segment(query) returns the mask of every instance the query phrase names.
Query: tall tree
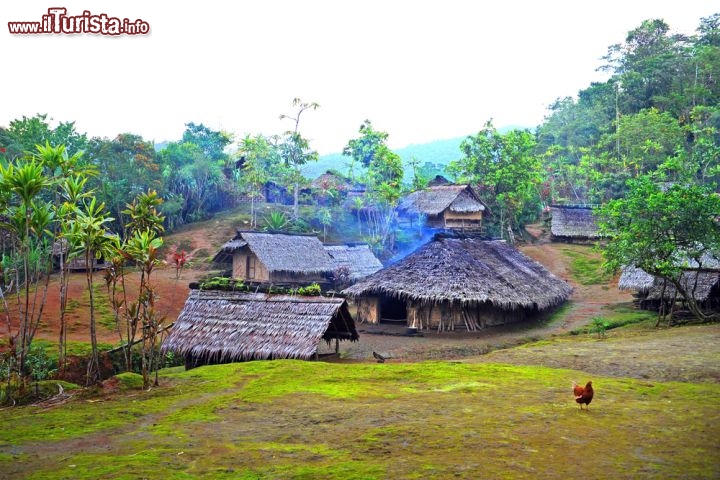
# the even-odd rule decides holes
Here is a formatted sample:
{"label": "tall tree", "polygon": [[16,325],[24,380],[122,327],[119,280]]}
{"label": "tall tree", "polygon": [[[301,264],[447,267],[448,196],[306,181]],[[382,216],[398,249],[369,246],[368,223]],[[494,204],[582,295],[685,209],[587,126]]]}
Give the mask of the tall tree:
{"label": "tall tree", "polygon": [[299,127],[302,114],[306,111],[311,110],[316,110],[320,104],[313,102],[304,102],[299,98],[295,98],[292,103],[292,106],[297,109],[296,113],[289,115],[282,114],[279,119],[290,119],[293,123],[293,129],[285,132],[279,146],[280,156],[288,167],[292,169],[291,181],[293,188],[293,219],[297,220],[299,216],[299,196],[300,184],[303,179],[301,171],[301,167],[310,161],[318,161],[318,156],[317,152],[311,149],[308,140],[300,134]]}
{"label": "tall tree", "polygon": [[543,169],[539,158],[535,153],[535,138],[528,130],[512,130],[504,134],[499,133],[489,120],[477,135],[466,138],[460,146],[464,157],[450,164],[448,170],[460,180],[474,183],[479,186],[479,194],[495,214],[500,234],[504,237],[511,234],[512,229],[518,229],[526,220],[535,219],[540,208],[540,187],[543,181]]}
{"label": "tall tree", "polygon": [[683,273],[691,261],[701,269],[703,260],[708,255],[717,257],[720,253],[720,224],[717,220],[717,215],[720,210],[720,197],[716,195],[707,186],[674,184],[670,186],[659,185],[650,176],[642,176],[629,181],[629,191],[625,197],[607,203],[599,212],[601,229],[610,239],[604,252],[609,269],[616,271],[625,266],[637,267],[672,284],[698,319],[705,320],[709,317],[700,309],[691,287],[681,281]]}

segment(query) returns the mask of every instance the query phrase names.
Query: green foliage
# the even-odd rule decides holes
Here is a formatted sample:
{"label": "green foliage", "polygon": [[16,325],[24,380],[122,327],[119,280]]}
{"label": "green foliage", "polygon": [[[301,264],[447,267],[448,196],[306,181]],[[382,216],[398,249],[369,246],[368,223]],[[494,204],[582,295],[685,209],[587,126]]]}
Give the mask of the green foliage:
{"label": "green foliage", "polygon": [[278,211],[272,211],[268,215],[264,217],[264,230],[270,232],[280,232],[285,230],[289,227],[290,223],[284,212]]}
{"label": "green foliage", "polygon": [[560,249],[565,256],[570,258],[570,273],[573,279],[582,285],[603,285],[608,283],[612,278],[612,274],[605,269],[602,254],[600,250],[594,250],[590,247],[572,247],[568,246]]}
{"label": "green foliage", "polygon": [[298,288],[296,291],[297,294],[303,296],[317,296],[322,294],[320,285],[316,283],[309,284],[311,285]]}
{"label": "green foliage", "polygon": [[468,137],[460,146],[464,157],[448,166],[448,170],[461,182],[470,182],[478,185],[478,193],[493,212],[501,234],[505,235],[506,228],[518,229],[525,222],[536,219],[540,208],[539,187],[543,181],[543,174],[539,157],[534,152],[536,145],[534,137],[528,130],[512,130],[504,134],[499,133],[489,120],[477,135]]}

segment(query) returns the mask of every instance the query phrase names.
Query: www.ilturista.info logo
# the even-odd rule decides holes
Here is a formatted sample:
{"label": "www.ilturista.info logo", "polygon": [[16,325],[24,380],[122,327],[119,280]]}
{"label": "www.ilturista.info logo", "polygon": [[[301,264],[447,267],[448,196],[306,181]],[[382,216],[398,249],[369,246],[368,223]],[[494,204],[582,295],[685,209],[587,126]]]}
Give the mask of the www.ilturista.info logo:
{"label": "www.ilturista.info logo", "polygon": [[126,18],[122,19],[115,17],[111,17],[104,13],[96,15],[87,10],[83,11],[82,15],[68,16],[66,8],[58,8],[54,7],[47,10],[47,15],[42,15],[41,22],[24,21],[8,22],[8,29],[11,34],[78,34],[125,35],[144,35],[150,33],[150,24],[140,19],[132,21]]}

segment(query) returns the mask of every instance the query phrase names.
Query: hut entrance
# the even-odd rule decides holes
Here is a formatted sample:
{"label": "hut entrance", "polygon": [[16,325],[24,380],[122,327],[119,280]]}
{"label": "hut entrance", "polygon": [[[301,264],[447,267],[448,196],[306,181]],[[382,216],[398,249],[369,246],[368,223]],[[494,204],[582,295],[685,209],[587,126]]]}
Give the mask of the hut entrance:
{"label": "hut entrance", "polygon": [[407,312],[405,302],[396,298],[387,296],[382,296],[380,299],[380,320],[387,322],[406,322]]}

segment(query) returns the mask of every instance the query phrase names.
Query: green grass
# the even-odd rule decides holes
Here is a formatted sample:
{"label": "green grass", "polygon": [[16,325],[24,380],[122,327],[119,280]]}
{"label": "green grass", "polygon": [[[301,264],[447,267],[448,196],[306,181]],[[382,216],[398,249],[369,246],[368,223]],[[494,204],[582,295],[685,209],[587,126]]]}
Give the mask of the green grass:
{"label": "green grass", "polygon": [[603,269],[603,261],[601,253],[591,247],[583,246],[566,246],[559,249],[563,254],[570,259],[569,271],[573,279],[582,285],[603,285],[609,283],[613,276]]}
{"label": "green grass", "polygon": [[[161,387],[145,391],[129,389],[115,397],[78,398],[70,404],[46,410],[31,406],[0,410],[0,422],[6,427],[0,440],[0,470],[17,473],[7,478],[78,479],[162,478],[347,479],[426,478],[562,478],[577,475],[578,468],[592,473],[588,478],[714,478],[720,473],[717,461],[720,385],[652,382],[594,376],[597,395],[588,412],[580,412],[568,391],[568,378],[585,375],[575,371],[538,367],[437,361],[411,364],[334,364],[294,361],[267,361],[203,367],[185,372],[181,367],[162,371]],[[134,377],[121,380],[132,384]]]}
{"label": "green grass", "polygon": [[[607,313],[595,319],[597,323],[602,322],[604,325],[604,330],[610,330],[631,325],[651,326],[656,322],[657,314],[649,311],[636,309],[629,305],[618,304],[604,309]],[[574,335],[592,333],[597,333],[595,325],[591,324],[572,330],[570,333]]]}

